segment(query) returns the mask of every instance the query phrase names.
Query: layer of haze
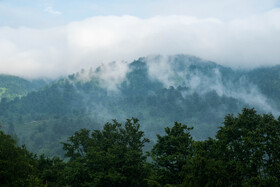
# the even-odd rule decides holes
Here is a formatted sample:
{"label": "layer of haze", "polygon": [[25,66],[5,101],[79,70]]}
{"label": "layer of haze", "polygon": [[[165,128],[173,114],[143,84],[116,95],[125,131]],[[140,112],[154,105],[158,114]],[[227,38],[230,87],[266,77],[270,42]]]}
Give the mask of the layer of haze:
{"label": "layer of haze", "polygon": [[[53,1],[38,1],[32,5],[31,1],[22,1],[16,7],[16,1],[1,0],[0,5],[0,52],[0,73],[13,74],[31,78],[47,77],[52,78],[78,71],[82,68],[96,67],[114,61],[125,61],[129,62],[142,56],[157,54],[167,55],[178,54],[190,54],[225,65],[233,67],[251,68],[263,65],[271,65],[280,64],[280,14],[279,1],[269,0],[265,2],[257,0],[239,1],[205,1],[201,0],[194,2],[178,0],[172,1],[168,0],[160,1],[143,1],[144,3],[125,1],[120,1],[118,6],[116,2],[110,1],[101,3],[84,1],[79,4],[72,1],[61,1],[57,3]],[[9,12],[14,14],[8,18]],[[29,2],[28,6],[22,2]],[[70,10],[74,11],[71,17]],[[25,17],[23,13],[28,13]],[[40,20],[43,24],[39,24]]]}

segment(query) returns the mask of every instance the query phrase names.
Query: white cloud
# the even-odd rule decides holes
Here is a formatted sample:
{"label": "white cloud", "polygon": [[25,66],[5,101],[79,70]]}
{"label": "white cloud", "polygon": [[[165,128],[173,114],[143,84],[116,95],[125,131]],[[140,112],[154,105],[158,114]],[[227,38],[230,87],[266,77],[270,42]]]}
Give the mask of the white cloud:
{"label": "white cloud", "polygon": [[50,6],[46,8],[45,11],[51,14],[57,15],[61,15],[62,13],[53,9],[54,8]]}
{"label": "white cloud", "polygon": [[0,73],[6,73],[19,75],[27,77],[53,77],[79,71],[81,68],[96,67],[101,64],[108,63],[114,61],[130,61],[141,56],[146,56],[152,54],[175,54],[182,53],[194,55],[223,64],[238,67],[255,67],[261,65],[271,65],[280,63],[280,21],[280,9],[274,9],[264,13],[228,21],[215,18],[203,18],[184,16],[183,15],[155,16],[148,18],[141,18],[133,16],[99,16],[86,19],[82,21],[72,22],[66,25],[49,29],[32,29],[23,27],[19,28],[0,27]]}

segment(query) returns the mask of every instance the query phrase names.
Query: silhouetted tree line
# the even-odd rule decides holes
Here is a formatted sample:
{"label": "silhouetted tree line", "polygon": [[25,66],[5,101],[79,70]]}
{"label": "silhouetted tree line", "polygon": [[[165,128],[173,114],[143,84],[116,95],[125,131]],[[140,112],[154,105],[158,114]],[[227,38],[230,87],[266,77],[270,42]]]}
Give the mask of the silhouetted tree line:
{"label": "silhouetted tree line", "polygon": [[224,126],[219,128],[215,139],[209,138],[203,141],[194,141],[189,131],[193,129],[176,121],[172,127],[165,127],[165,135],[157,135],[157,141],[150,152],[145,153],[142,148],[149,140],[144,137],[144,132],[140,130],[138,119],[127,119],[123,125],[115,120],[105,124],[102,130],[96,130],[92,131],[85,129],[76,132],[63,143],[66,159],[62,161],[59,157],[47,158],[43,155],[37,156],[27,151],[25,147],[19,147],[11,136],[0,131],[0,186],[7,186],[134,186],[279,186],[280,182],[280,118],[276,119],[270,114],[258,115],[254,109],[244,109],[238,116],[228,115],[224,118]]}

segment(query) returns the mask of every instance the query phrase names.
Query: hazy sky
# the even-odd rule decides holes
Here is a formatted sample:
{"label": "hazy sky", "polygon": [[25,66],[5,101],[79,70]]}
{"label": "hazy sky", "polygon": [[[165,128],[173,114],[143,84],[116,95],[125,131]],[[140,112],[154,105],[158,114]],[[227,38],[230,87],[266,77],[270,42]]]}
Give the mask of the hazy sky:
{"label": "hazy sky", "polygon": [[95,67],[103,63],[108,63],[112,61],[128,61],[152,54],[190,54],[222,64],[234,67],[254,67],[262,65],[269,65],[280,64],[280,0],[274,0],[175,0],[105,0],[101,1],[89,0],[0,0],[0,73],[14,74],[32,78],[41,77],[55,77],[78,71],[82,68]]}

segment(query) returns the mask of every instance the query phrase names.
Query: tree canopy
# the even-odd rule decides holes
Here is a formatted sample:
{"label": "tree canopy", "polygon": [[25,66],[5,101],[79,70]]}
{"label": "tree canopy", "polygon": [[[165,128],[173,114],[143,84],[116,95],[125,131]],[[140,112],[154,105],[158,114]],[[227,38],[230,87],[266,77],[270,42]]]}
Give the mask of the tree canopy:
{"label": "tree canopy", "polygon": [[144,153],[143,148],[149,141],[141,130],[138,119],[132,118],[126,120],[124,124],[114,120],[105,124],[101,130],[95,130],[81,129],[68,138],[63,144],[66,159],[62,160],[58,157],[48,158],[43,155],[37,156],[31,153],[24,147],[20,147],[12,137],[0,130],[0,186],[114,186],[221,186],[279,186],[280,182],[280,118],[276,119],[270,114],[259,114],[253,109],[245,109],[236,116],[230,114],[225,116],[223,125],[218,131],[215,138],[211,138],[201,141],[194,140],[191,135],[192,128],[177,122],[171,127],[166,127],[164,135],[157,135],[157,140],[149,154]]}

